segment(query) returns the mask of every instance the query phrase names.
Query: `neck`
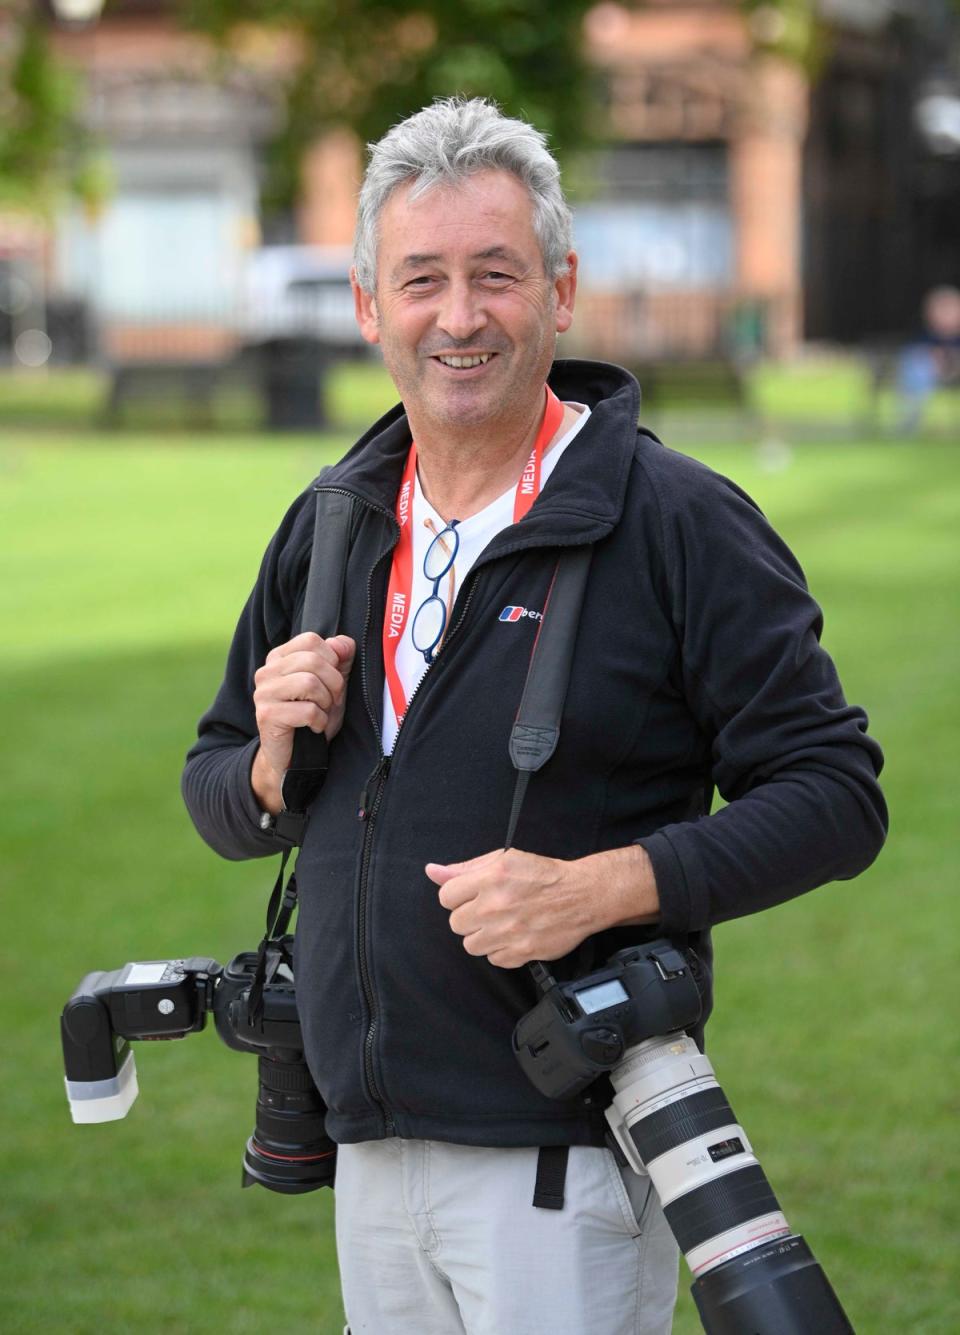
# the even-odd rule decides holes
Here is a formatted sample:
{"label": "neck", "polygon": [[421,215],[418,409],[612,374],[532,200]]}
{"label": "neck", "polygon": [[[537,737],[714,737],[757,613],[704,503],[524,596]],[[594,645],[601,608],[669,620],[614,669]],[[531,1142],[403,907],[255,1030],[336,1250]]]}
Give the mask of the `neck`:
{"label": "neck", "polygon": [[[543,403],[540,398],[533,418],[521,427],[514,423],[512,430],[502,430],[492,426],[459,433],[455,436],[433,432],[420,433],[412,421],[411,426],[416,442],[420,485],[431,506],[448,522],[452,519],[463,520],[479,512],[519,480],[533,448],[542,419]],[[553,437],[545,444],[544,453],[563,436],[577,418],[577,412],[565,405],[563,419]]]}

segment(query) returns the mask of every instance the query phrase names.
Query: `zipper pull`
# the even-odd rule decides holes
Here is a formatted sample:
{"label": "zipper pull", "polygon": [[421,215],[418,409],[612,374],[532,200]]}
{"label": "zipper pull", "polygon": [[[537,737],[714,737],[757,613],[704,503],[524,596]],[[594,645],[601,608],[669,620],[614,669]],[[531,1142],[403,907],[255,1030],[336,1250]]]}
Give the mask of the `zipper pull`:
{"label": "zipper pull", "polygon": [[381,756],[375,768],[367,779],[360,795],[357,813],[357,818],[362,821],[368,820],[370,813],[370,789],[383,777],[385,778],[389,768],[390,760],[389,756]]}

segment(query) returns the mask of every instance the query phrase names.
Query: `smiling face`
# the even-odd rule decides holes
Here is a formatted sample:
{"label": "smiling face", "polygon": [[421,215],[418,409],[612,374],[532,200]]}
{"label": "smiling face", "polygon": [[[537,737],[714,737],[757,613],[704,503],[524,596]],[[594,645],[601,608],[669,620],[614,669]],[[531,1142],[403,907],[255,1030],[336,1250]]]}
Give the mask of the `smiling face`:
{"label": "smiling face", "polygon": [[554,355],[555,337],[571,324],[576,282],[576,256],[571,253],[569,274],[553,281],[546,275],[532,220],[532,204],[525,186],[508,171],[492,170],[477,173],[458,186],[438,186],[411,201],[409,184],[396,188],[380,215],[376,293],[366,293],[354,282],[358,323],[366,341],[379,344],[418,440],[432,432],[456,432],[481,427],[525,433],[541,411],[543,385]]}

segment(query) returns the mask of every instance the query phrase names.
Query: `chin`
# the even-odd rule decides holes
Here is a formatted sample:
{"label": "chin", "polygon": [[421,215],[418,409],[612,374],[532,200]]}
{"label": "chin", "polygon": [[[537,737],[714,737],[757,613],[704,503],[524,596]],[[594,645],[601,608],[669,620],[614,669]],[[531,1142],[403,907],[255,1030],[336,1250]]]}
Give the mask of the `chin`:
{"label": "chin", "polygon": [[481,395],[464,392],[458,394],[448,394],[428,405],[432,414],[437,420],[450,425],[478,425],[496,417],[503,406],[500,397],[489,393]]}

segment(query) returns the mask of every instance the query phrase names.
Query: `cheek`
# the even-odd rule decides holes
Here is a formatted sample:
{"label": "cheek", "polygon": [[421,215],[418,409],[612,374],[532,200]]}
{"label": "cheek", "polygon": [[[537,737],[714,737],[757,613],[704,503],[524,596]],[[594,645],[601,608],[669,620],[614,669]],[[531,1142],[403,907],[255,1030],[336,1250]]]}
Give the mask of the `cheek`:
{"label": "cheek", "polygon": [[519,295],[509,311],[503,313],[503,322],[507,328],[512,327],[532,341],[541,341],[554,333],[555,316],[553,303],[546,299],[540,293],[539,294]]}
{"label": "cheek", "polygon": [[395,346],[408,347],[415,347],[429,327],[429,318],[422,310],[403,307],[398,307],[387,313],[383,322],[389,329],[389,334]]}

